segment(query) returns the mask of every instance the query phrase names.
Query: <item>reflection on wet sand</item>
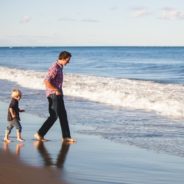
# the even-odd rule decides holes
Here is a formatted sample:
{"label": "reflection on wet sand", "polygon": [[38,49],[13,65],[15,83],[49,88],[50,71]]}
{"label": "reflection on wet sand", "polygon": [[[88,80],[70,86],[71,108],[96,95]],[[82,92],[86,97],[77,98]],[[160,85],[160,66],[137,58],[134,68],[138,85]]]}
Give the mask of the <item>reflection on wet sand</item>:
{"label": "reflection on wet sand", "polygon": [[[18,157],[20,155],[20,151],[24,146],[24,144],[22,143],[17,143],[15,147],[15,153]],[[3,151],[8,152],[6,153],[10,153],[11,152],[9,148],[9,144],[11,144],[7,142],[3,142],[3,146],[2,147]]]}
{"label": "reflection on wet sand", "polygon": [[49,153],[44,144],[44,142],[39,141],[35,141],[34,144],[34,146],[38,151],[42,158],[44,162],[44,166],[47,167],[53,166],[58,168],[62,169],[67,156],[69,150],[70,144],[66,143],[64,143],[62,144],[56,160],[56,162],[54,162]]}
{"label": "reflection on wet sand", "polygon": [[[54,151],[54,153],[49,151],[53,151],[49,149],[49,143],[45,143],[40,141],[36,141],[30,144],[28,142],[28,145],[24,143],[18,143],[14,144],[14,142],[12,143],[3,142],[2,146],[2,150],[7,156],[9,155],[14,157],[16,163],[16,160],[21,161],[25,159],[21,159],[21,157],[24,158],[26,157],[27,159],[27,151],[33,148],[34,146],[35,150],[40,154],[35,157],[30,157],[29,159],[31,158],[31,160],[35,158],[36,159],[40,158],[43,160],[43,164],[42,162],[40,163],[39,161],[39,168],[40,170],[40,166],[46,169],[41,170],[47,173],[47,177],[49,172],[49,177],[56,179],[58,179],[62,182],[61,183],[69,184],[68,181],[65,181],[65,173],[63,169],[65,161],[66,161],[67,155],[69,151],[70,144],[65,142],[61,144],[59,144],[60,148],[58,150],[58,154]],[[33,155],[35,156],[34,153],[36,152],[33,152]],[[22,163],[23,163],[24,166],[24,162],[19,162]],[[38,169],[35,167],[34,167],[34,169]],[[56,157],[55,154],[55,152],[56,153]]]}
{"label": "reflection on wet sand", "polygon": [[52,183],[55,184],[70,184],[66,182],[65,182],[59,174],[59,172],[55,172],[55,170],[51,169],[43,169],[35,167],[30,166],[26,164],[19,159],[22,155],[24,151],[22,149],[25,145],[21,143],[15,144],[7,143],[3,142],[2,149],[0,149],[0,164],[1,162],[0,173],[1,177],[0,178],[0,184],[8,184],[12,183],[17,184],[33,184],[31,183],[48,184]]}

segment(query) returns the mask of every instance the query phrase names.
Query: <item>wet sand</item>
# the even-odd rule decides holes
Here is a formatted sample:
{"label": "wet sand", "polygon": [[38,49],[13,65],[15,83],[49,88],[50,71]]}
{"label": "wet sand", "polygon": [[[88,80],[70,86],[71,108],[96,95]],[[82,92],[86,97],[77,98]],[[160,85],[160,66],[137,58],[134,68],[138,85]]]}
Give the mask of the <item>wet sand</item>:
{"label": "wet sand", "polygon": [[29,166],[22,162],[14,155],[13,154],[2,151],[0,153],[0,183],[3,184],[33,184],[37,183],[42,184],[52,184],[50,183],[59,184],[64,183],[57,177],[55,173],[51,172],[50,170],[46,170]]}
{"label": "wet sand", "polygon": [[[59,125],[56,123],[45,137],[49,139],[49,142],[40,143],[34,140],[33,135],[45,119],[29,114],[25,113],[21,115],[23,130],[24,143],[17,143],[15,135],[15,131],[12,131],[11,136],[12,143],[6,144],[2,141],[0,155],[0,184],[17,184],[46,183],[88,184],[122,184],[126,183],[131,184],[174,184],[183,184],[184,180],[183,171],[184,173],[184,158],[180,157],[138,148],[139,147],[115,143],[97,136],[80,134],[77,131],[81,129],[80,125],[71,125],[71,130],[72,134],[77,140],[77,144],[70,145],[62,144],[61,139],[61,134]],[[0,123],[1,121],[0,135],[1,141],[4,135],[4,130],[6,127],[6,114],[7,104],[0,102]]]}

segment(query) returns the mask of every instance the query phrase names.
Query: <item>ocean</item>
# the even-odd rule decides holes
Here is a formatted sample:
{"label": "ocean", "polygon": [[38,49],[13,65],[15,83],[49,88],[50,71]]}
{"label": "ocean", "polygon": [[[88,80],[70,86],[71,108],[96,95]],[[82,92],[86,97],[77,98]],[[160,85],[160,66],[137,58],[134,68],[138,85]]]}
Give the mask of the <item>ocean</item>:
{"label": "ocean", "polygon": [[184,47],[0,47],[0,100],[4,102],[9,102],[11,89],[17,87],[23,91],[23,98],[20,103],[28,113],[32,113],[45,118],[48,116],[47,109],[47,102],[44,90],[43,79],[50,65],[56,61],[60,51],[66,50],[72,53],[71,63],[64,68],[64,86],[63,88],[70,124],[75,125],[81,125],[77,131],[82,134],[97,135],[115,142],[132,145],[146,149],[178,156],[184,157],[184,72]]}

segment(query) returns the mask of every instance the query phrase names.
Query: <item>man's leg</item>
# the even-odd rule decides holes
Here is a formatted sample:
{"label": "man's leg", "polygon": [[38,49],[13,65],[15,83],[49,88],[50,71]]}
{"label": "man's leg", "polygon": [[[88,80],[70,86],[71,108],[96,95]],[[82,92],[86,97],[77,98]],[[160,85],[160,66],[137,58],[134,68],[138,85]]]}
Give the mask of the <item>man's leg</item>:
{"label": "man's leg", "polygon": [[50,95],[48,98],[49,108],[49,112],[50,116],[47,119],[43,124],[39,130],[38,131],[39,136],[44,137],[45,135],[53,125],[57,119],[58,115],[57,114],[58,103],[57,100],[56,95],[52,94],[54,95]]}
{"label": "man's leg", "polygon": [[71,138],[69,126],[68,122],[67,113],[65,108],[64,99],[63,101],[63,96],[58,96],[59,105],[58,108],[58,115],[60,122],[60,124],[62,132],[63,138]]}

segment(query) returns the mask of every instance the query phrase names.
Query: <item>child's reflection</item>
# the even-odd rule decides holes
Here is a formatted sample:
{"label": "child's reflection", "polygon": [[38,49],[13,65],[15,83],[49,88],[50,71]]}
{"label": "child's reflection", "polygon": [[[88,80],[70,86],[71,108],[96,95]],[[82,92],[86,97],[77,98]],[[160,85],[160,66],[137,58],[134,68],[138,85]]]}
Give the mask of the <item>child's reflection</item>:
{"label": "child's reflection", "polygon": [[[23,143],[20,143],[16,144],[15,151],[15,153],[18,157],[20,155],[20,151],[24,146],[24,144]],[[3,142],[3,148],[2,146],[3,150],[4,151],[8,153],[12,153],[11,152],[9,148],[9,143],[7,142]]]}
{"label": "child's reflection", "polygon": [[64,163],[66,159],[67,153],[68,153],[70,144],[66,143],[63,143],[57,157],[56,163],[53,162],[52,158],[51,158],[49,153],[46,148],[43,141],[36,141],[35,143],[34,141],[34,146],[35,146],[42,157],[44,162],[44,166],[46,167],[51,166],[56,166],[58,168],[63,168]]}

